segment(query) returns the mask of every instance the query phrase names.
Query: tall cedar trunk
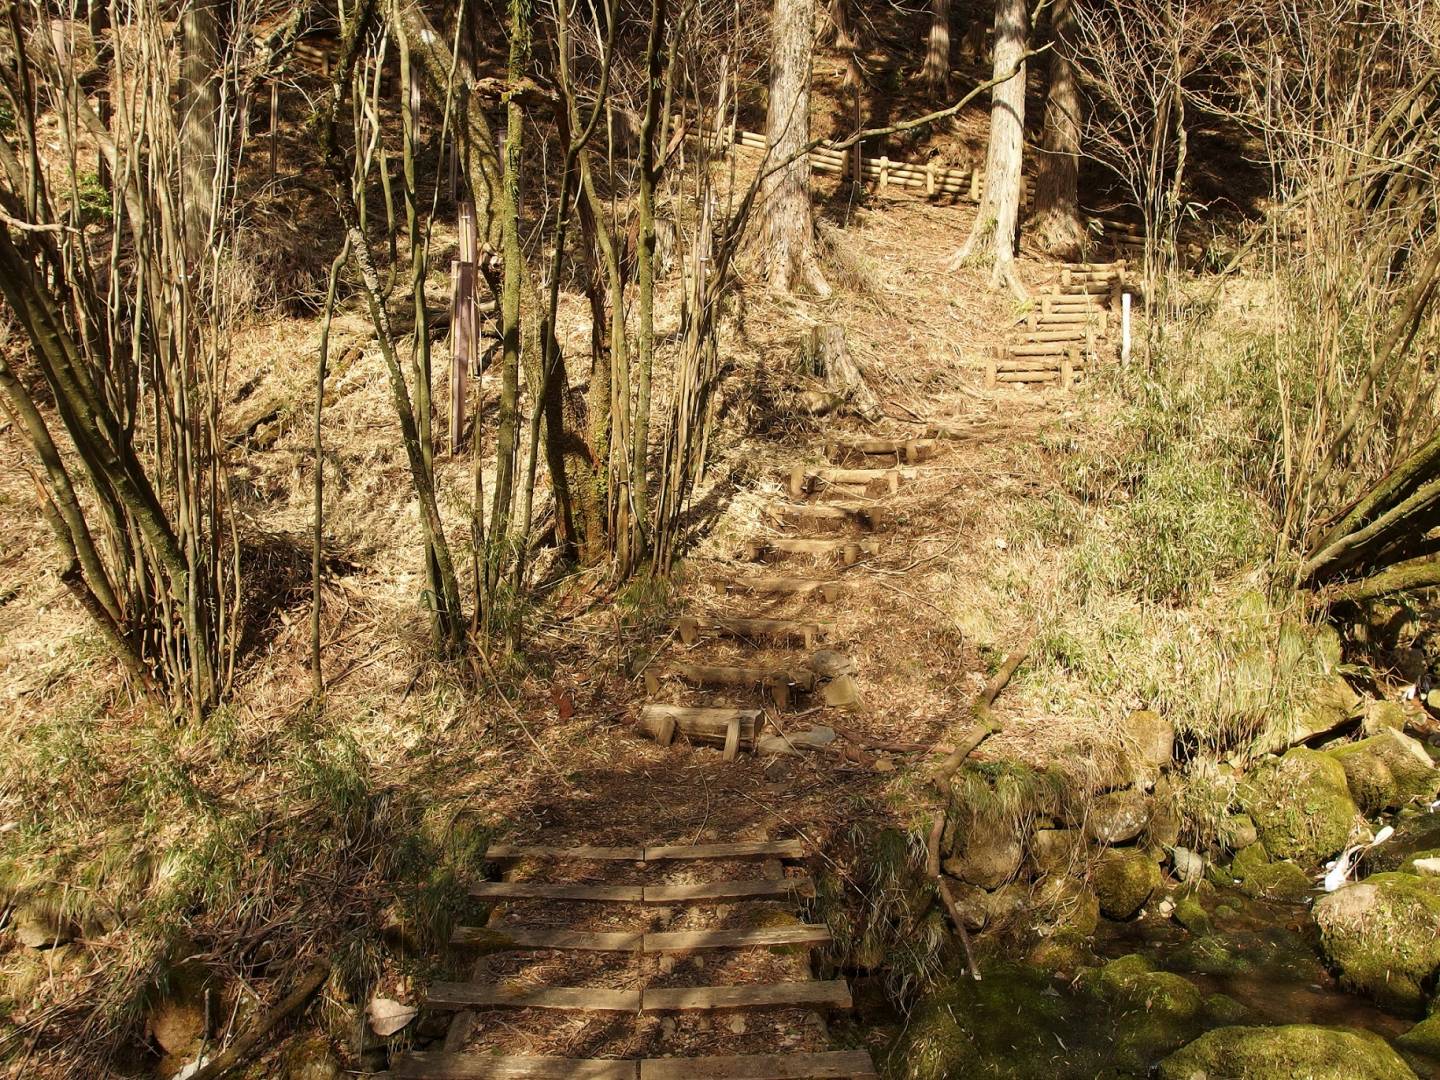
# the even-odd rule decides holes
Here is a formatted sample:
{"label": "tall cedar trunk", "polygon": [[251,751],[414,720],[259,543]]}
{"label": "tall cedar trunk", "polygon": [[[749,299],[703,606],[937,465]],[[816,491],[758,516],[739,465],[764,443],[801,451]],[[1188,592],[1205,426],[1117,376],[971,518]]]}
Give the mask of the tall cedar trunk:
{"label": "tall cedar trunk", "polygon": [[1082,103],[1070,56],[1075,26],[1074,0],[1057,0],[1053,13],[1053,49],[1050,60],[1050,79],[1043,122],[1042,150],[1037,163],[1035,210],[1032,222],[1034,235],[1045,250],[1058,257],[1072,259],[1079,257],[1085,235],[1078,204],[1078,182]]}
{"label": "tall cedar trunk", "polygon": [[1025,107],[1026,66],[1024,62],[1028,25],[1028,13],[1025,0],[996,0],[993,76],[998,79],[1014,71],[1014,75],[992,89],[992,113],[983,197],[970,235],[958,255],[955,263],[983,255],[993,261],[993,283],[1009,283],[1019,289],[1013,266],[1017,240],[1018,214],[1021,194]]}
{"label": "tall cedar trunk", "polygon": [[801,152],[809,140],[809,93],[814,40],[814,0],[776,0],[773,14],[767,135],[770,149],[769,165],[786,164],[766,178],[763,192],[769,278],[774,290],[792,292],[798,281],[823,296],[830,294],[816,260],[816,234],[809,189],[810,173],[809,156]]}
{"label": "tall cedar trunk", "polygon": [[184,200],[185,252],[191,262],[198,260],[208,243],[216,174],[221,59],[220,36],[220,5],[218,0],[190,0],[181,19],[182,47],[180,113],[182,188]]}
{"label": "tall cedar trunk", "polygon": [[943,96],[949,94],[951,38],[951,0],[932,0],[932,17],[926,54],[921,74],[922,79],[929,88]]}

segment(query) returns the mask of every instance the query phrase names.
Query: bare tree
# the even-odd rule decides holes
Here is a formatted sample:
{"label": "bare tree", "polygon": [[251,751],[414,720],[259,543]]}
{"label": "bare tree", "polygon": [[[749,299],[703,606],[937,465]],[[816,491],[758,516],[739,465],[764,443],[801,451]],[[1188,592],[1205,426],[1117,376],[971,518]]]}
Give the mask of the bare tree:
{"label": "bare tree", "polygon": [[952,269],[972,259],[984,259],[992,264],[992,284],[1008,284],[1021,297],[1027,295],[1013,267],[1018,237],[1018,221],[1023,179],[1022,174],[1024,139],[1026,66],[1029,14],[1024,0],[997,0],[993,57],[994,78],[1005,80],[994,85],[984,190],[972,231],[950,264]]}
{"label": "bare tree", "polygon": [[762,212],[766,228],[768,273],[772,288],[789,293],[798,282],[824,297],[831,292],[818,265],[817,236],[810,193],[810,169],[808,155],[801,152],[809,140],[810,86],[814,47],[814,0],[775,0],[771,33],[770,89],[767,119],[769,154],[784,165],[765,179]]}
{"label": "bare tree", "polygon": [[1041,152],[1037,160],[1034,211],[1031,222],[1031,233],[1044,249],[1057,256],[1070,259],[1078,258],[1084,241],[1084,226],[1079,209],[1078,182],[1083,104],[1074,72],[1072,54],[1075,29],[1075,0],[1056,0],[1051,10],[1052,48],[1049,64],[1049,83],[1044,113]]}
{"label": "bare tree", "polygon": [[951,58],[951,0],[931,0],[931,20],[925,56],[921,71],[921,78],[930,89],[942,96],[948,96],[950,88]]}

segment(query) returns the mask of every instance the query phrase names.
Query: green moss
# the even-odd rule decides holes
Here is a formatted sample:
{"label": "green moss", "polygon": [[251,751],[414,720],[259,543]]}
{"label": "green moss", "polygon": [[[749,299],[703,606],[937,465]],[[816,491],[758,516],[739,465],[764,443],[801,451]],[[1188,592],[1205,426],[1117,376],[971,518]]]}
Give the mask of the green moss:
{"label": "green moss", "polygon": [[1418,860],[1440,859],[1440,848],[1432,848],[1418,851],[1408,855],[1398,868],[1401,873],[1414,874],[1421,876],[1427,876],[1420,873],[1415,864]]}
{"label": "green moss", "polygon": [[1277,760],[1257,767],[1240,787],[1239,795],[1271,857],[1294,860],[1304,866],[1313,866],[1342,849],[1348,841],[1358,810],[1350,795],[1344,770],[1338,761],[1323,753],[1296,747]]}
{"label": "green moss", "polygon": [[1397,730],[1387,728],[1372,736],[1328,750],[1328,755],[1340,763],[1355,801],[1366,814],[1399,807],[1415,800],[1429,802],[1440,788],[1440,771],[1434,768],[1422,744]]}
{"label": "green moss", "polygon": [[1184,977],[1169,972],[1155,971],[1149,961],[1137,955],[1129,955],[1110,962],[1102,968],[1098,977],[1098,989],[1108,999],[1125,1008],[1139,1008],[1154,1014],[1181,1019],[1193,1018],[1201,1010],[1202,1000],[1199,990]]}
{"label": "green moss", "polygon": [[1415,1074],[1383,1039],[1371,1032],[1309,1025],[1290,1025],[1277,1027],[1225,1027],[1212,1030],[1159,1063],[1159,1080],[1193,1080],[1196,1076],[1243,1077],[1247,1080],[1293,1080],[1299,1076],[1311,1080],[1414,1080]]}
{"label": "green moss", "polygon": [[1440,1015],[1431,1015],[1404,1034],[1395,1039],[1395,1043],[1404,1050],[1425,1055],[1440,1060]]}
{"label": "green moss", "polygon": [[1102,913],[1110,918],[1120,920],[1131,918],[1141,909],[1161,883],[1159,866],[1146,853],[1131,849],[1113,849],[1108,851],[1097,861],[1092,882]]}
{"label": "green moss", "polygon": [[1193,934],[1200,935],[1210,933],[1213,927],[1210,917],[1198,898],[1193,892],[1180,897],[1172,917],[1175,922]]}
{"label": "green moss", "polygon": [[1303,903],[1312,891],[1312,882],[1299,867],[1287,860],[1255,867],[1240,878],[1239,890],[1251,898],[1276,900],[1288,903]]}
{"label": "green moss", "polygon": [[1236,853],[1231,864],[1231,871],[1232,877],[1241,879],[1270,863],[1270,858],[1268,852],[1263,843],[1258,842],[1248,846]]}
{"label": "green moss", "polygon": [[1423,989],[1440,969],[1440,937],[1434,929],[1440,925],[1440,880],[1399,873],[1380,873],[1322,898],[1314,907],[1314,917],[1321,930],[1321,943],[1331,963],[1340,969],[1344,983],[1392,1007],[1418,1009],[1426,1002]]}
{"label": "green moss", "polygon": [[1221,992],[1205,996],[1203,1003],[1203,1012],[1207,1021],[1224,1025],[1237,1024],[1249,1014],[1249,1010],[1233,998]]}

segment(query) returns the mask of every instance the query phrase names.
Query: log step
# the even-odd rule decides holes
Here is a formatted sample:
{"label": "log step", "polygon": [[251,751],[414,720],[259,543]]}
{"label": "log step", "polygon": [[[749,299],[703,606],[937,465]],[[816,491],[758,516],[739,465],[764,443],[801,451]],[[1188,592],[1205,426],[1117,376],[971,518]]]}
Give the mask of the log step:
{"label": "log step", "polygon": [[494,843],[486,851],[485,858],[494,861],[524,858],[583,861],[604,859],[639,862],[696,860],[759,857],[797,860],[803,857],[803,845],[799,839],[778,841],[744,841],[689,845],[667,845],[627,848],[525,846]]}
{"label": "log step", "polygon": [[722,902],[787,898],[793,896],[810,897],[814,895],[814,883],[808,876],[771,879],[739,880],[663,886],[645,886],[644,903],[666,904]]}
{"label": "log step", "polygon": [[805,524],[809,523],[846,524],[856,524],[872,530],[878,530],[884,527],[885,516],[883,508],[851,503],[823,503],[819,504],[770,504],[765,507],[765,514],[778,523]]}
{"label": "log step", "polygon": [[715,743],[724,746],[724,760],[733,760],[741,748],[752,746],[761,724],[763,713],[757,709],[697,708],[655,704],[642,706],[639,721],[640,728],[662,745],[669,745],[677,730],[692,740]]}
{"label": "log step", "polygon": [[481,948],[491,952],[512,951],[550,950],[593,952],[641,952],[644,934],[639,932],[586,932],[544,927],[479,927],[457,926],[451,936],[451,946]]}
{"label": "log step", "polygon": [[645,675],[647,691],[652,697],[660,692],[660,680],[665,677],[673,677],[695,686],[721,686],[751,689],[762,687],[769,693],[777,708],[788,709],[795,692],[813,690],[815,678],[813,672],[802,670],[792,671],[749,667],[676,663],[659,672],[647,668]]}
{"label": "log step", "polygon": [[436,983],[431,985],[427,1000],[429,1006],[439,1009],[498,1008],[532,1008],[546,1010],[638,1014],[642,1007],[642,992],[583,987],[529,987],[504,983],[494,984],[468,983]]}
{"label": "log step", "polygon": [[395,1080],[639,1080],[640,1063],[636,1060],[598,1059],[573,1059],[554,1057],[529,1057],[431,1051],[415,1051],[397,1058],[391,1063],[390,1074]]}
{"label": "log step", "polygon": [[474,882],[468,890],[472,898],[486,900],[529,900],[542,899],[568,901],[626,903],[643,903],[643,887],[638,885],[599,885],[534,882]]}
{"label": "log step", "polygon": [[726,585],[728,591],[778,595],[818,596],[826,602],[836,602],[847,590],[847,585],[842,581],[779,576],[732,580]]}
{"label": "log step", "polygon": [[913,466],[935,454],[936,444],[934,439],[868,438],[853,441],[831,440],[824,444],[825,457],[836,460],[849,456],[870,456],[879,455],[894,456]]}
{"label": "log step", "polygon": [[830,944],[831,936],[828,927],[820,924],[804,924],[797,926],[739,930],[712,930],[646,933],[641,951],[647,954],[686,953],[694,951],[756,947],[820,946]]}
{"label": "log step", "polygon": [[640,1010],[645,1013],[676,1012],[695,1012],[766,1007],[792,1007],[818,1009],[849,1010],[853,1004],[848,985],[844,980],[781,983],[644,989]]}
{"label": "log step", "polygon": [[898,491],[901,481],[914,479],[914,469],[824,468],[815,468],[803,465],[795,465],[787,477],[787,486],[792,497],[799,498],[814,491],[820,486],[884,484],[890,493]]}
{"label": "log step", "polygon": [[777,619],[727,617],[703,619],[693,616],[682,616],[676,623],[676,629],[684,645],[694,644],[703,633],[752,640],[768,639],[783,642],[799,640],[808,648],[813,648],[815,641],[822,636],[822,627],[818,622]]}
{"label": "log step", "polygon": [[876,538],[844,539],[777,538],[746,541],[745,557],[750,561],[760,561],[769,553],[787,555],[838,556],[845,565],[854,565],[862,555],[873,555],[879,553],[881,542]]}
{"label": "log step", "polygon": [[835,1051],[829,1052],[724,1057],[647,1059],[640,1062],[639,1080],[842,1080],[846,1078],[870,1080],[878,1075],[869,1054],[863,1051]]}
{"label": "log step", "polygon": [[551,860],[559,859],[578,861],[644,861],[644,849],[636,847],[606,847],[580,846],[568,848],[534,845],[514,845],[493,843],[486,849],[485,858],[492,861],[505,861],[529,858]]}

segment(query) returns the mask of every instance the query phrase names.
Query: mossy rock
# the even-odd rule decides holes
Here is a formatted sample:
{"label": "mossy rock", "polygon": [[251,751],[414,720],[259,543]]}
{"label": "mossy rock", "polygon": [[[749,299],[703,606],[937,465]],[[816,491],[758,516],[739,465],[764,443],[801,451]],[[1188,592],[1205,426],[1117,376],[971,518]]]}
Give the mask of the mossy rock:
{"label": "mossy rock", "polygon": [[1235,1025],[1246,1019],[1249,1014],[1249,1009],[1238,1001],[1228,995],[1221,993],[1215,993],[1205,997],[1202,1006],[1204,1015],[1207,1021],[1223,1025]]}
{"label": "mossy rock", "polygon": [[1145,853],[1140,851],[1112,849],[1098,859],[1091,880],[1102,913],[1115,920],[1125,920],[1134,916],[1146,903],[1161,884],[1160,867]]}
{"label": "mossy rock", "polygon": [[1212,920],[1197,896],[1193,892],[1186,894],[1179,899],[1172,915],[1173,920],[1192,934],[1201,935],[1210,933],[1213,929]]}
{"label": "mossy rock", "polygon": [[1230,869],[1231,877],[1241,879],[1270,864],[1270,857],[1263,843],[1256,842],[1238,851],[1233,858]]}
{"label": "mossy rock", "polygon": [[1282,861],[1255,867],[1243,876],[1238,887],[1243,894],[1252,898],[1273,900],[1294,904],[1303,903],[1311,894],[1313,887],[1310,879],[1294,862]]}
{"label": "mossy rock", "polygon": [[1248,814],[1241,813],[1228,815],[1220,824],[1218,832],[1218,839],[1223,846],[1232,851],[1237,851],[1256,843],[1258,839],[1258,831],[1254,821]]}
{"label": "mossy rock", "polygon": [[284,1080],[339,1080],[341,1069],[329,1041],[321,1035],[313,1035],[296,1041],[287,1052],[284,1059]]}
{"label": "mossy rock", "polygon": [[1197,1015],[1202,1009],[1202,995],[1196,986],[1182,976],[1168,972],[1156,971],[1151,963],[1143,957],[1131,954],[1109,962],[1099,972],[1096,985],[1103,996],[1122,1007],[1143,1009],[1150,1013],[1177,1019],[1188,1019]]}
{"label": "mossy rock", "polygon": [[1231,1026],[1212,1030],[1159,1063],[1159,1080],[1193,1080],[1197,1077],[1243,1077],[1247,1080],[1350,1080],[1415,1080],[1415,1073],[1381,1037],[1369,1031],[1308,1025],[1290,1025],[1274,1027]]}
{"label": "mossy rock", "polygon": [[1394,1040],[1396,1045],[1406,1051],[1421,1054],[1440,1060],[1440,1015],[1432,1014],[1405,1033]]}
{"label": "mossy rock", "polygon": [[1421,876],[1436,876],[1432,873],[1428,873],[1429,867],[1422,869],[1417,867],[1415,863],[1432,860],[1440,860],[1440,848],[1432,848],[1414,852],[1407,856],[1399,867],[1399,872]]}
{"label": "mossy rock", "polygon": [[1388,809],[1395,809],[1413,801],[1430,802],[1440,790],[1440,769],[1435,768],[1422,743],[1398,730],[1386,728],[1369,737],[1325,751],[1342,765],[1353,797],[1363,812],[1371,814]]}
{"label": "mossy rock", "polygon": [[1181,943],[1168,954],[1167,963],[1196,974],[1219,975],[1236,975],[1248,972],[1254,967],[1250,958],[1220,934],[1202,934]]}
{"label": "mossy rock", "polygon": [[1440,889],[1440,880],[1399,873],[1380,873],[1325,896],[1314,907],[1314,919],[1320,928],[1322,946],[1331,964],[1340,970],[1344,983],[1390,1007],[1417,1010],[1426,1002],[1423,988],[1440,969]]}
{"label": "mossy rock", "polygon": [[1347,845],[1358,811],[1349,790],[1345,772],[1340,763],[1327,754],[1296,747],[1277,760],[1257,767],[1240,787],[1240,800],[1256,825],[1261,841],[1272,858],[1291,859],[1305,867],[1315,866]]}

